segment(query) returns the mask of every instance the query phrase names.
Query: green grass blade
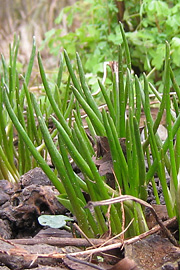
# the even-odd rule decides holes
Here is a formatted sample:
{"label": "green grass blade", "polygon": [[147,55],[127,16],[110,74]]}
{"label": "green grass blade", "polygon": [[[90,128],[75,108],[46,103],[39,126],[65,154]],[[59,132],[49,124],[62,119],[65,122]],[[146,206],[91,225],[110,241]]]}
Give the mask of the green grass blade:
{"label": "green grass blade", "polygon": [[174,150],[175,152],[175,157],[177,172],[179,172],[180,166],[180,127],[177,132],[176,137],[175,148],[174,146],[175,150]]}
{"label": "green grass blade", "polygon": [[141,113],[141,96],[140,83],[137,76],[135,74],[135,85],[136,101],[136,109],[135,114],[138,124],[140,123]]}
{"label": "green grass blade", "polygon": [[[153,176],[156,170],[158,163],[157,159],[156,158],[153,162],[152,166],[151,167],[147,173],[146,176],[148,182]],[[180,126],[180,114],[179,114],[172,128],[172,134],[173,138],[174,138]],[[162,146],[162,149],[164,153],[166,153],[168,149],[168,138],[167,138]]]}
{"label": "green grass blade", "polygon": [[60,89],[62,78],[63,71],[63,67],[64,63],[63,62],[63,57],[61,53],[60,55],[60,63],[58,73],[57,81],[57,85],[58,89]]}
{"label": "green grass blade", "polygon": [[69,179],[71,180],[71,184],[74,189],[75,192],[77,197],[83,202],[84,206],[86,205],[86,202],[84,197],[82,193],[80,188],[79,183],[76,178],[73,170],[68,158],[66,149],[65,148],[64,144],[61,139],[59,135],[58,137],[59,144],[60,148],[60,151],[62,158],[63,163],[66,169],[67,174]]}
{"label": "green grass blade", "polygon": [[[32,168],[32,159],[29,151],[22,140],[18,133],[19,140],[18,143],[19,157],[19,161],[20,167],[22,163],[21,171],[21,175],[22,174],[26,172]],[[18,119],[24,129],[28,136],[27,129],[23,115],[22,109],[20,105],[18,103],[17,108],[17,113]],[[31,139],[32,135],[31,136],[31,131],[30,134],[29,138]]]}
{"label": "green grass blade", "polygon": [[31,75],[33,66],[36,53],[36,42],[35,37],[34,35],[33,40],[32,49],[30,58],[27,69],[25,76],[25,82],[27,86],[29,83],[29,82]]}
{"label": "green grass blade", "polygon": [[131,60],[129,48],[125,34],[122,23],[120,22],[119,22],[121,34],[122,36],[125,48],[125,53],[127,65],[127,67],[131,72]]}
{"label": "green grass blade", "polygon": [[42,62],[41,57],[39,52],[38,55],[38,62],[41,75],[41,76],[45,90],[51,105],[53,109],[53,110],[61,123],[64,129],[65,129],[69,136],[71,136],[71,131],[64,118],[56,103],[54,99],[50,88],[49,87],[46,77]]}
{"label": "green grass blade", "polygon": [[179,109],[177,100],[175,96],[173,94],[173,101],[172,99],[173,105],[173,106],[176,116],[177,117],[179,113]]}
{"label": "green grass blade", "polygon": [[[158,163],[158,170],[159,176],[161,183],[165,200],[169,216],[173,217],[172,216],[174,215],[172,206],[172,202],[170,196],[166,181],[165,173],[163,165],[162,158],[163,153],[161,150],[161,156],[160,156],[155,137],[153,130],[153,122],[150,110],[149,94],[148,87],[148,83],[146,78],[144,74],[144,89],[145,95],[146,113],[147,123],[148,131],[150,136],[151,148],[154,152],[154,155],[157,159]],[[164,157],[163,155],[163,159],[164,161]]]}
{"label": "green grass blade", "polygon": [[[117,178],[121,187],[124,186],[125,189],[128,194],[128,169],[124,154],[123,153],[119,140],[117,132],[113,121],[110,117],[106,112],[104,109],[102,112],[103,117],[104,125],[106,129],[107,136],[110,147],[112,158],[112,159],[114,166],[114,170]],[[122,182],[121,174],[123,175],[123,179],[124,181],[122,186]],[[120,165],[118,164],[121,164],[121,171],[120,169]]]}
{"label": "green grass blade", "polygon": [[100,120],[101,122],[102,120],[102,116],[100,112],[96,102],[95,101],[92,96],[92,94],[86,82],[84,73],[81,61],[78,53],[76,53],[76,57],[78,66],[79,75],[81,83],[82,88],[84,93],[86,97],[86,100],[88,104],[92,109],[97,116]]}
{"label": "green grass blade", "polygon": [[170,77],[175,91],[176,91],[179,101],[180,101],[180,89],[177,83],[173,72],[171,66],[170,68]]}
{"label": "green grass blade", "polygon": [[[116,79],[116,74],[112,74],[113,78],[113,85],[112,92],[110,92],[112,95],[112,99],[114,108],[115,114],[117,117],[120,113],[119,106],[119,94],[118,87]],[[118,120],[116,116],[116,120],[115,125]]]}
{"label": "green grass blade", "polygon": [[141,140],[140,136],[139,127],[135,115],[133,118],[134,130],[135,140],[137,153],[139,168],[139,185],[138,183],[139,189],[139,195],[138,197],[146,201],[147,199],[146,181],[146,172],[144,156],[143,149],[141,144]]}
{"label": "green grass blade", "polygon": [[72,114],[72,112],[74,105],[74,95],[72,92],[69,103],[66,110],[65,109],[64,118],[66,119],[70,118]]}
{"label": "green grass blade", "polygon": [[29,114],[30,117],[31,127],[33,131],[33,132],[37,145],[40,145],[41,143],[41,141],[38,134],[37,129],[37,128],[34,115],[33,108],[31,100],[29,91],[28,90],[26,82],[24,80],[24,88],[27,101]]}
{"label": "green grass blade", "polygon": [[[108,193],[101,176],[100,176],[96,166],[93,160],[92,159],[85,142],[84,141],[82,136],[75,122],[75,128],[78,139],[80,143],[83,147],[84,151],[86,154],[86,160],[94,176],[94,178],[96,182],[97,190],[96,189],[96,194],[99,193],[99,197],[100,199],[104,198],[108,199],[109,197]],[[114,207],[111,209],[112,217],[112,221],[113,223],[111,224],[112,228],[112,231],[115,232],[115,231],[120,232],[121,224],[115,208]],[[100,220],[101,224],[102,224],[103,220]]]}
{"label": "green grass blade", "polygon": [[[70,89],[70,77],[69,75],[66,86],[64,100],[63,98],[62,105],[62,109],[63,115],[65,115],[65,111],[67,110],[68,99],[70,99],[69,105],[71,103],[72,95]],[[64,118],[67,119],[67,118],[69,115]]]}
{"label": "green grass blade", "polygon": [[[77,219],[80,227],[85,233],[87,235],[92,238],[92,233],[87,222],[87,219],[85,211],[84,211],[79,202],[79,200],[72,184],[72,183],[69,178],[66,170],[62,161],[62,158],[60,154],[54,144],[51,138],[46,125],[42,117],[38,115],[38,118],[40,125],[45,141],[46,145],[48,149],[54,164],[58,171],[60,175],[64,187],[72,206],[73,212]],[[78,189],[78,186],[76,186],[76,189]]]}
{"label": "green grass blade", "polygon": [[74,115],[76,122],[77,125],[80,132],[81,132],[81,136],[82,136],[87,146],[89,152],[92,157],[95,153],[94,152],[94,150],[92,146],[89,139],[88,138],[84,128],[81,121],[81,118],[77,116],[77,112],[75,111],[74,110]]}
{"label": "green grass blade", "polygon": [[[84,196],[85,195],[83,195],[76,177],[74,173],[71,165],[69,161],[65,147],[59,136],[59,141],[60,149],[63,161],[67,171],[68,177],[70,180],[71,178],[71,183],[73,187],[77,197],[78,198],[82,201],[83,205],[83,208],[86,204],[86,202]],[[88,212],[87,215],[89,222],[96,236],[97,234],[98,236],[99,231],[94,219],[93,218],[91,213],[90,213],[89,209],[87,209],[84,211]]]}
{"label": "green grass blade", "polygon": [[126,153],[126,157],[128,169],[128,176],[129,182],[131,186],[130,185],[131,195],[132,195],[136,197],[138,196],[138,188],[135,184],[134,177],[134,170],[132,154],[132,142],[130,128],[130,123],[128,118],[126,121]]}
{"label": "green grass blade", "polygon": [[166,51],[165,70],[165,79],[164,83],[165,87],[166,107],[166,123],[168,134],[168,138],[170,157],[171,167],[172,177],[173,183],[176,190],[177,190],[177,184],[178,186],[177,177],[177,173],[176,166],[174,149],[173,142],[172,126],[171,121],[171,109],[170,90],[170,47],[168,43],[166,43]]}
{"label": "green grass blade", "polygon": [[[154,194],[156,201],[157,204],[160,204],[160,201],[157,188],[154,178],[154,175],[151,179],[151,181],[153,189]],[[146,151],[146,156],[149,169],[151,165],[151,159],[150,154],[149,147],[147,147],[145,153]],[[147,138],[147,128],[145,125],[144,130],[145,138]]]}
{"label": "green grass blade", "polygon": [[119,90],[119,101],[120,113],[120,117],[119,121],[117,125],[117,128],[118,134],[120,138],[125,137],[126,130],[125,129],[125,124],[126,120],[125,113],[126,115],[125,97],[124,83],[123,70],[123,63],[122,54],[122,50],[121,46],[119,46],[118,55],[118,72]]}
{"label": "green grass blade", "polygon": [[26,145],[31,153],[38,162],[41,167],[52,182],[59,192],[63,191],[62,190],[59,180],[56,176],[52,171],[45,161],[36,149],[31,141],[28,136],[24,129],[17,118],[9,101],[6,91],[4,91],[3,96],[5,105],[9,115],[12,121],[18,132],[21,136],[26,144]]}
{"label": "green grass blade", "polygon": [[52,119],[55,124],[56,127],[62,137],[62,138],[66,145],[71,156],[78,166],[82,172],[83,173],[88,176],[91,180],[94,180],[94,176],[92,174],[90,169],[88,165],[79,153],[75,147],[73,143],[70,138],[66,132],[63,128],[61,124],[52,116]]}
{"label": "green grass blade", "polygon": [[17,57],[19,46],[19,38],[17,38],[17,40],[15,42],[14,53],[12,61],[12,67],[11,65],[12,69],[12,88],[15,92],[16,80],[16,69]]}
{"label": "green grass blade", "polygon": [[75,73],[74,74],[73,68],[70,61],[69,57],[65,49],[64,51],[64,56],[68,70],[70,75],[75,88],[79,91],[82,96],[84,96],[84,95],[78,80],[77,79]]}
{"label": "green grass blade", "polygon": [[3,161],[3,163],[7,169],[11,174],[16,182],[18,182],[18,181],[20,177],[20,176],[15,166],[14,165],[13,169],[7,158],[0,144],[0,154],[1,158]]}
{"label": "green grass blade", "polygon": [[[151,83],[149,83],[149,85],[151,89],[157,98],[160,102],[160,109],[158,113],[159,114],[161,114],[161,110],[164,110],[161,108],[165,107],[165,95],[163,94],[162,98],[161,95],[159,93]],[[171,117],[174,122],[175,120],[175,118],[174,111],[170,110],[171,112]],[[158,129],[156,127],[156,125],[159,126],[157,125],[159,124],[155,124],[154,130]],[[166,86],[164,83],[164,90]],[[157,116],[157,120],[155,121],[158,121],[158,117],[160,116]],[[163,89],[163,93],[165,92]]]}
{"label": "green grass blade", "polygon": [[11,182],[15,182],[14,178],[12,177],[7,168],[7,167],[4,162],[2,158],[1,157],[0,155],[0,174],[2,178],[0,179],[5,179]]}
{"label": "green grass blade", "polygon": [[105,131],[104,127],[102,123],[99,119],[95,113],[91,108],[83,97],[77,90],[77,89],[72,86],[72,88],[73,92],[76,97],[78,101],[81,105],[91,120],[92,123],[96,131],[99,136],[103,136],[105,135]]}
{"label": "green grass blade", "polygon": [[4,81],[8,86],[8,80],[9,82],[8,77],[8,70],[6,62],[4,58],[3,54],[1,54],[1,58],[3,69],[3,73]]}
{"label": "green grass blade", "polygon": [[114,108],[110,98],[107,93],[107,91],[104,86],[101,82],[102,81],[98,80],[99,85],[101,89],[101,91],[102,93],[108,108],[108,110],[115,124],[116,120],[116,116]]}

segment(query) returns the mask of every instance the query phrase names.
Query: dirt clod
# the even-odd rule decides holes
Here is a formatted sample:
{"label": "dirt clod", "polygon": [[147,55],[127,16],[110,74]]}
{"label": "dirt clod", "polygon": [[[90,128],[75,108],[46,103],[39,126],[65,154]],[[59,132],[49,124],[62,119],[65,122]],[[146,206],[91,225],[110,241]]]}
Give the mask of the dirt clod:
{"label": "dirt clod", "polygon": [[57,201],[56,195],[58,195],[58,191],[54,187],[43,171],[39,168],[35,168],[30,171],[21,177],[20,183],[13,185],[8,182],[9,181],[3,180],[0,181],[1,188],[0,193],[0,236],[4,238],[4,239],[15,238],[34,236],[41,228],[40,224],[38,222],[38,217],[43,214],[62,214],[65,212],[65,208]]}

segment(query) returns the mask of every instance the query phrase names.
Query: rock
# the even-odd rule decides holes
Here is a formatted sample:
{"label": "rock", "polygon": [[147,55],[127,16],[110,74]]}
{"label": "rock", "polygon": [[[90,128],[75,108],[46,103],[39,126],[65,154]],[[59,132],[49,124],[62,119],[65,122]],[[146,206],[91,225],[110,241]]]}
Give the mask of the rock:
{"label": "rock", "polygon": [[180,248],[173,246],[168,239],[164,238],[159,235],[155,234],[150,236],[131,245],[125,247],[125,254],[129,259],[134,260],[134,261],[138,267],[142,270],[160,270],[163,265],[172,265],[174,262],[177,265],[178,260],[180,260]]}
{"label": "rock", "polygon": [[[57,253],[72,252],[79,251],[82,249],[70,247],[59,248],[45,244],[27,245],[15,245],[15,246],[9,241],[4,241],[0,240],[0,263],[2,263],[10,269],[14,270],[27,269],[34,268],[32,269],[51,270],[49,269],[55,270],[68,269],[64,267],[63,266],[63,262],[61,258],[52,258],[51,255]],[[37,256],[41,254],[47,254],[48,256],[47,257]]]}
{"label": "rock", "polygon": [[4,220],[0,219],[0,237],[1,237],[5,239],[10,239],[12,237],[12,233],[11,228],[8,221],[6,220]]}
{"label": "rock", "polygon": [[32,185],[44,185],[42,186],[48,185],[48,186],[52,185],[51,181],[49,179],[46,175],[41,168],[37,167],[37,168],[32,169],[26,173],[20,178],[20,182],[22,186],[22,187],[26,187]]}

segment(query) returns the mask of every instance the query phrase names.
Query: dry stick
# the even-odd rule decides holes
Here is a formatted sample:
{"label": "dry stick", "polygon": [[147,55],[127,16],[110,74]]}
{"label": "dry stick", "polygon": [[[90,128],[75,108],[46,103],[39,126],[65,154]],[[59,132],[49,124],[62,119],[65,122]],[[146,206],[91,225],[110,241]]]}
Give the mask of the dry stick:
{"label": "dry stick", "polygon": [[122,202],[127,200],[131,200],[139,203],[145,206],[146,207],[150,208],[150,210],[164,233],[173,245],[180,247],[179,246],[179,245],[175,238],[174,237],[168,229],[164,226],[163,222],[159,219],[157,214],[153,207],[151,205],[144,201],[138,198],[134,197],[130,195],[121,195],[121,196],[114,198],[111,199],[94,202],[90,201],[86,207],[89,208],[91,208],[96,206],[107,205]]}
{"label": "dry stick", "polygon": [[67,254],[66,257],[67,258],[70,260],[74,261],[75,262],[89,266],[95,269],[102,270],[103,270],[105,269],[101,267],[92,263],[86,262],[88,261],[83,261],[73,257]]}
{"label": "dry stick", "polygon": [[[107,246],[108,243],[117,238],[124,235],[124,234],[131,225],[134,220],[135,219],[132,219],[126,228],[127,229],[125,229],[120,233],[117,235],[116,235],[110,239],[106,240],[101,246],[100,244],[100,247]],[[123,245],[124,239],[123,237],[121,240],[122,241],[122,245]]]}
{"label": "dry stick", "polygon": [[92,243],[91,239],[89,239],[86,235],[76,223],[73,224],[73,225],[81,234],[90,244],[92,246],[94,246],[93,241]]}
{"label": "dry stick", "polygon": [[[56,237],[38,238],[34,237],[36,238],[26,239],[13,239],[8,242],[12,244],[27,245],[45,244],[62,247],[63,246],[67,246],[86,247],[90,247],[91,245],[86,239],[78,238],[60,238]],[[94,245],[98,246],[104,244],[105,240],[106,239],[91,239],[91,243]],[[113,240],[109,239],[108,242],[111,244],[119,243],[119,240]],[[3,239],[3,241],[7,241],[5,240]]]}
{"label": "dry stick", "polygon": [[[110,239],[105,240],[107,239],[105,239],[104,243],[100,244],[102,245],[97,245],[89,248],[89,251],[91,248],[91,251],[93,247],[95,248],[99,247],[98,248],[104,247],[102,246],[107,246],[109,242],[110,245],[111,243],[114,239],[115,239],[124,235],[124,234],[129,228],[134,220],[135,219],[132,219],[124,230],[117,235],[116,235]],[[124,244],[123,245],[124,241],[124,238],[122,238],[118,240],[118,243],[121,243],[121,247],[123,248]]]}

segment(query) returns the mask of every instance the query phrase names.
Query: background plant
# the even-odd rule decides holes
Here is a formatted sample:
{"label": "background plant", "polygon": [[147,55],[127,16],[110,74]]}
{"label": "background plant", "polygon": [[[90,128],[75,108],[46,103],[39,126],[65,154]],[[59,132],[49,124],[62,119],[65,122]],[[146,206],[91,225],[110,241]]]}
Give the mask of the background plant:
{"label": "background plant", "polygon": [[[153,1],[147,0],[139,1],[135,0],[127,1],[104,1],[100,0],[96,1],[87,0],[85,1],[78,1],[73,5],[63,9],[55,21],[61,27],[58,29],[52,29],[47,33],[42,47],[48,44],[51,53],[58,56],[61,48],[66,48],[70,58],[74,58],[76,50],[79,52],[89,83],[93,91],[97,90],[98,86],[91,74],[97,74],[102,76],[103,68],[103,62],[108,61],[117,60],[117,45],[122,43],[122,39],[119,34],[118,19],[123,22],[132,58],[132,69],[139,75],[146,71],[148,74],[152,69],[151,78],[157,87],[162,91],[162,85],[161,81],[163,68],[163,64],[165,52],[165,43],[166,39],[171,45],[172,65],[176,80],[180,83],[180,78],[178,73],[180,54],[180,33],[179,29],[180,21],[179,17],[180,1]],[[69,28],[69,32],[64,34],[60,23],[65,19]]]}

